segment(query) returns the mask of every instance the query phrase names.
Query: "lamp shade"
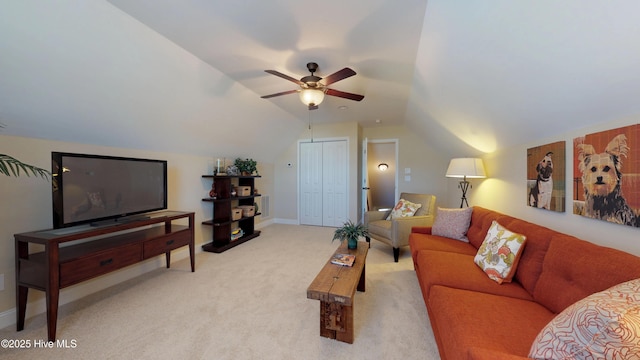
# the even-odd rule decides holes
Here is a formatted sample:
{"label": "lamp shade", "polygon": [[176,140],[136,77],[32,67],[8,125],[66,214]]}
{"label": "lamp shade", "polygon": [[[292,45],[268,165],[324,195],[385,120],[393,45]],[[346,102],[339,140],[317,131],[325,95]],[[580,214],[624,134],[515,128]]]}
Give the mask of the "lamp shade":
{"label": "lamp shade", "polygon": [[300,99],[305,105],[310,106],[316,106],[320,104],[323,100],[325,95],[323,90],[312,88],[308,88],[300,91],[299,94]]}
{"label": "lamp shade", "polygon": [[478,158],[455,158],[451,160],[446,173],[446,177],[461,178],[485,178],[486,176],[485,170],[483,164],[482,159]]}

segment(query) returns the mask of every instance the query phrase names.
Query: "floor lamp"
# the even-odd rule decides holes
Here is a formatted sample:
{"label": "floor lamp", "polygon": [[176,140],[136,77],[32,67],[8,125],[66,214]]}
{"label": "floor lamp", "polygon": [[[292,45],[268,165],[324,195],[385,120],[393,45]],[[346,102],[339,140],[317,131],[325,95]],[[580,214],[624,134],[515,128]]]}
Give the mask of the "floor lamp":
{"label": "floor lamp", "polygon": [[482,159],[478,158],[455,158],[450,160],[450,163],[446,173],[446,177],[459,178],[463,178],[459,183],[459,187],[462,191],[461,203],[460,207],[461,209],[465,203],[468,208],[468,203],[466,195],[471,183],[466,178],[485,178],[486,175],[483,164]]}

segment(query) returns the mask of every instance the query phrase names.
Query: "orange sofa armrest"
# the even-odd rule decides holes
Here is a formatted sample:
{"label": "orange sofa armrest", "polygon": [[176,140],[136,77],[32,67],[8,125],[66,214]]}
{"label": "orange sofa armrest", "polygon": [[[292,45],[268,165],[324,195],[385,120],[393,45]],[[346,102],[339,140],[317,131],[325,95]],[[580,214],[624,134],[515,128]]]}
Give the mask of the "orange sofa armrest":
{"label": "orange sofa armrest", "polygon": [[430,226],[415,226],[411,228],[411,233],[430,234],[431,234],[431,231],[432,227]]}

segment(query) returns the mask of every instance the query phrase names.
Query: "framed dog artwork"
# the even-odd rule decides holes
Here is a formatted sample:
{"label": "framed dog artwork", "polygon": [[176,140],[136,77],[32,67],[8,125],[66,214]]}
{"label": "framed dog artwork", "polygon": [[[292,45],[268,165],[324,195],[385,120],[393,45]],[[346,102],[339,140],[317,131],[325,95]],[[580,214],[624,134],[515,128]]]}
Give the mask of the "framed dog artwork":
{"label": "framed dog artwork", "polygon": [[527,205],[533,207],[559,212],[565,212],[566,154],[566,141],[561,141],[527,149]]}
{"label": "framed dog artwork", "polygon": [[574,200],[573,213],[579,215],[634,227],[640,227],[640,124],[633,125],[582,136],[574,139]]}

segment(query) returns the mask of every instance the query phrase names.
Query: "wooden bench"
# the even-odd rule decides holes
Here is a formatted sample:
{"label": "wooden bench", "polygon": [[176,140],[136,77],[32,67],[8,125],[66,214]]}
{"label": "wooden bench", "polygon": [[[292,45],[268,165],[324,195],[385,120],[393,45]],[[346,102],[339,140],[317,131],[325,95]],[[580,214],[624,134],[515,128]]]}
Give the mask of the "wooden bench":
{"label": "wooden bench", "polygon": [[368,247],[366,243],[361,242],[357,249],[347,249],[347,242],[345,241],[333,254],[352,254],[356,256],[353,267],[332,264],[330,258],[307,289],[307,298],[311,299],[320,300],[320,335],[329,338],[352,344],[354,339],[353,322],[353,311],[355,290],[365,292],[365,266]]}

